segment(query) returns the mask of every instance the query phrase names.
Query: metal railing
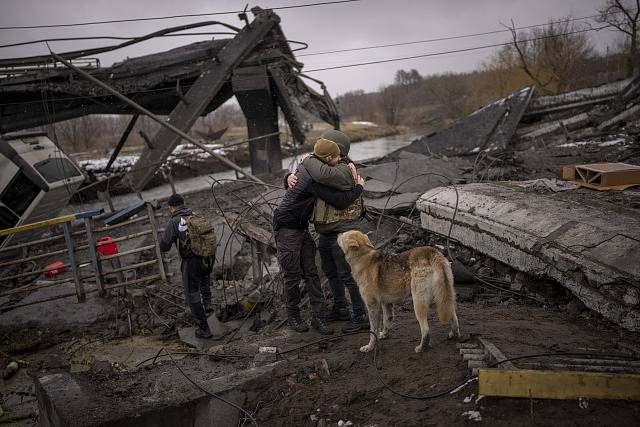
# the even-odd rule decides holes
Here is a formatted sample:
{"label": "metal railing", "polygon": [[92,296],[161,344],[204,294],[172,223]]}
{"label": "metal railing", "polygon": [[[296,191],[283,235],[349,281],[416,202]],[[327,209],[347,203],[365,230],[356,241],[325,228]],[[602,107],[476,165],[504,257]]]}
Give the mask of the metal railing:
{"label": "metal railing", "polygon": [[[134,285],[146,285],[158,280],[167,281],[167,275],[159,244],[155,208],[149,203],[145,212],[126,221],[110,226],[104,226],[102,210],[85,212],[58,217],[36,223],[0,230],[0,237],[26,233],[38,229],[47,228],[51,236],[0,248],[0,269],[0,298],[7,297],[14,299],[19,295],[54,287],[63,287],[73,283],[75,288],[74,292],[60,292],[52,296],[31,300],[7,303],[0,307],[0,313],[17,308],[75,296],[79,303],[84,302],[87,294],[96,293],[103,296],[112,290]],[[106,253],[106,245],[117,245],[126,242],[133,243],[133,248]],[[48,273],[51,280],[38,280],[33,277]],[[50,261],[59,261],[56,267],[46,266]],[[34,266],[30,271],[24,271],[24,266]],[[55,269],[65,269],[53,275]],[[107,241],[99,241],[103,237],[108,237]],[[151,236],[151,242],[147,241],[146,236]],[[57,274],[61,278],[53,279]],[[130,226],[136,227],[131,231]]]}

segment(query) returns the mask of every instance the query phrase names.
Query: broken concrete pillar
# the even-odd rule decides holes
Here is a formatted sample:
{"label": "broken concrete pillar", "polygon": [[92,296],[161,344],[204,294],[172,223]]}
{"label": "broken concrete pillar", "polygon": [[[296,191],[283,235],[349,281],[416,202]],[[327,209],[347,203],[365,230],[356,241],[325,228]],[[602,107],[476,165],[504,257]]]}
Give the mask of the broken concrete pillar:
{"label": "broken concrete pillar", "polygon": [[[234,92],[247,121],[249,140],[278,132],[278,108],[276,102],[276,95],[272,92],[266,66],[241,67],[234,72],[232,84]],[[257,174],[273,172],[282,169],[282,161],[279,136],[278,134],[250,141],[249,145],[252,173]]]}

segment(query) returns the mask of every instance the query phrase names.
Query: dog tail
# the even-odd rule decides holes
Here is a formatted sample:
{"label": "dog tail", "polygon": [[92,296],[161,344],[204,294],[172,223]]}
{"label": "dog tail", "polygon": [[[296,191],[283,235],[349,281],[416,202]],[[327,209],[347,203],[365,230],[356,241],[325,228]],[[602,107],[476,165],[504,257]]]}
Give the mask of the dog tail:
{"label": "dog tail", "polygon": [[454,286],[454,281],[451,266],[443,256],[439,261],[441,272],[441,280],[438,281],[435,290],[435,298],[437,311],[439,320],[444,323],[448,323],[452,318],[455,313],[456,297]]}

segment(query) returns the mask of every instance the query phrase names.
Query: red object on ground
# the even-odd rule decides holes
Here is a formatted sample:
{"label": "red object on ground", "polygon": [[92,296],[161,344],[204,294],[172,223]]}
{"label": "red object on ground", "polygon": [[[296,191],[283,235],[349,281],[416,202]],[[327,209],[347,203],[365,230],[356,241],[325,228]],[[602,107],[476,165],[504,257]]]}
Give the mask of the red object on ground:
{"label": "red object on ground", "polygon": [[63,261],[56,261],[45,266],[45,275],[49,277],[53,277],[59,274],[66,272],[66,267]]}
{"label": "red object on ground", "polygon": [[98,253],[102,256],[108,256],[118,254],[118,247],[117,243],[113,242],[113,238],[110,236],[104,236],[97,241],[97,249]]}

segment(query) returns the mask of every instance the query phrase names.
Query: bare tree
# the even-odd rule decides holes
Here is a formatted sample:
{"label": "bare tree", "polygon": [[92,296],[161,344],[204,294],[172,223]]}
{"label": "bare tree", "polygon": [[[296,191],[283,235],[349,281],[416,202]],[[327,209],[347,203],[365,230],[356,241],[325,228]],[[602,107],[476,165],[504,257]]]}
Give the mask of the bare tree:
{"label": "bare tree", "polygon": [[375,121],[379,112],[379,97],[377,93],[366,93],[362,90],[355,90],[336,97],[336,103],[343,118],[350,118],[369,121]]}
{"label": "bare tree", "polygon": [[597,20],[607,24],[621,32],[626,36],[627,53],[626,66],[626,70],[627,76],[633,75],[634,71],[638,71],[639,64],[638,47],[638,27],[640,19],[640,0],[607,0],[603,8],[598,10],[600,15]]}
{"label": "bare tree", "polygon": [[89,149],[93,145],[92,142],[101,135],[101,123],[99,117],[88,115],[54,124],[56,133],[59,139],[60,144],[64,146],[71,146],[72,150],[76,152]]}
{"label": "bare tree", "polygon": [[403,103],[404,94],[398,87],[391,85],[385,87],[381,87],[379,93],[380,105],[385,123],[394,126],[398,124],[401,107]]}
{"label": "bare tree", "polygon": [[395,84],[399,86],[406,87],[410,87],[415,85],[422,81],[422,77],[416,69],[412,69],[407,71],[401,69],[396,72],[395,77]]}
{"label": "bare tree", "polygon": [[430,102],[438,107],[439,113],[445,121],[462,117],[465,112],[466,100],[470,92],[469,82],[465,74],[447,73],[444,74],[431,76],[425,79],[424,84],[424,98],[429,100]]}
{"label": "bare tree", "polygon": [[508,28],[512,31],[513,43],[511,47],[515,50],[520,61],[520,66],[529,77],[538,85],[540,90],[544,93],[562,92],[573,88],[581,65],[594,51],[585,33],[569,16],[559,21],[550,21],[544,28],[534,28],[528,32],[517,34],[514,23]]}

